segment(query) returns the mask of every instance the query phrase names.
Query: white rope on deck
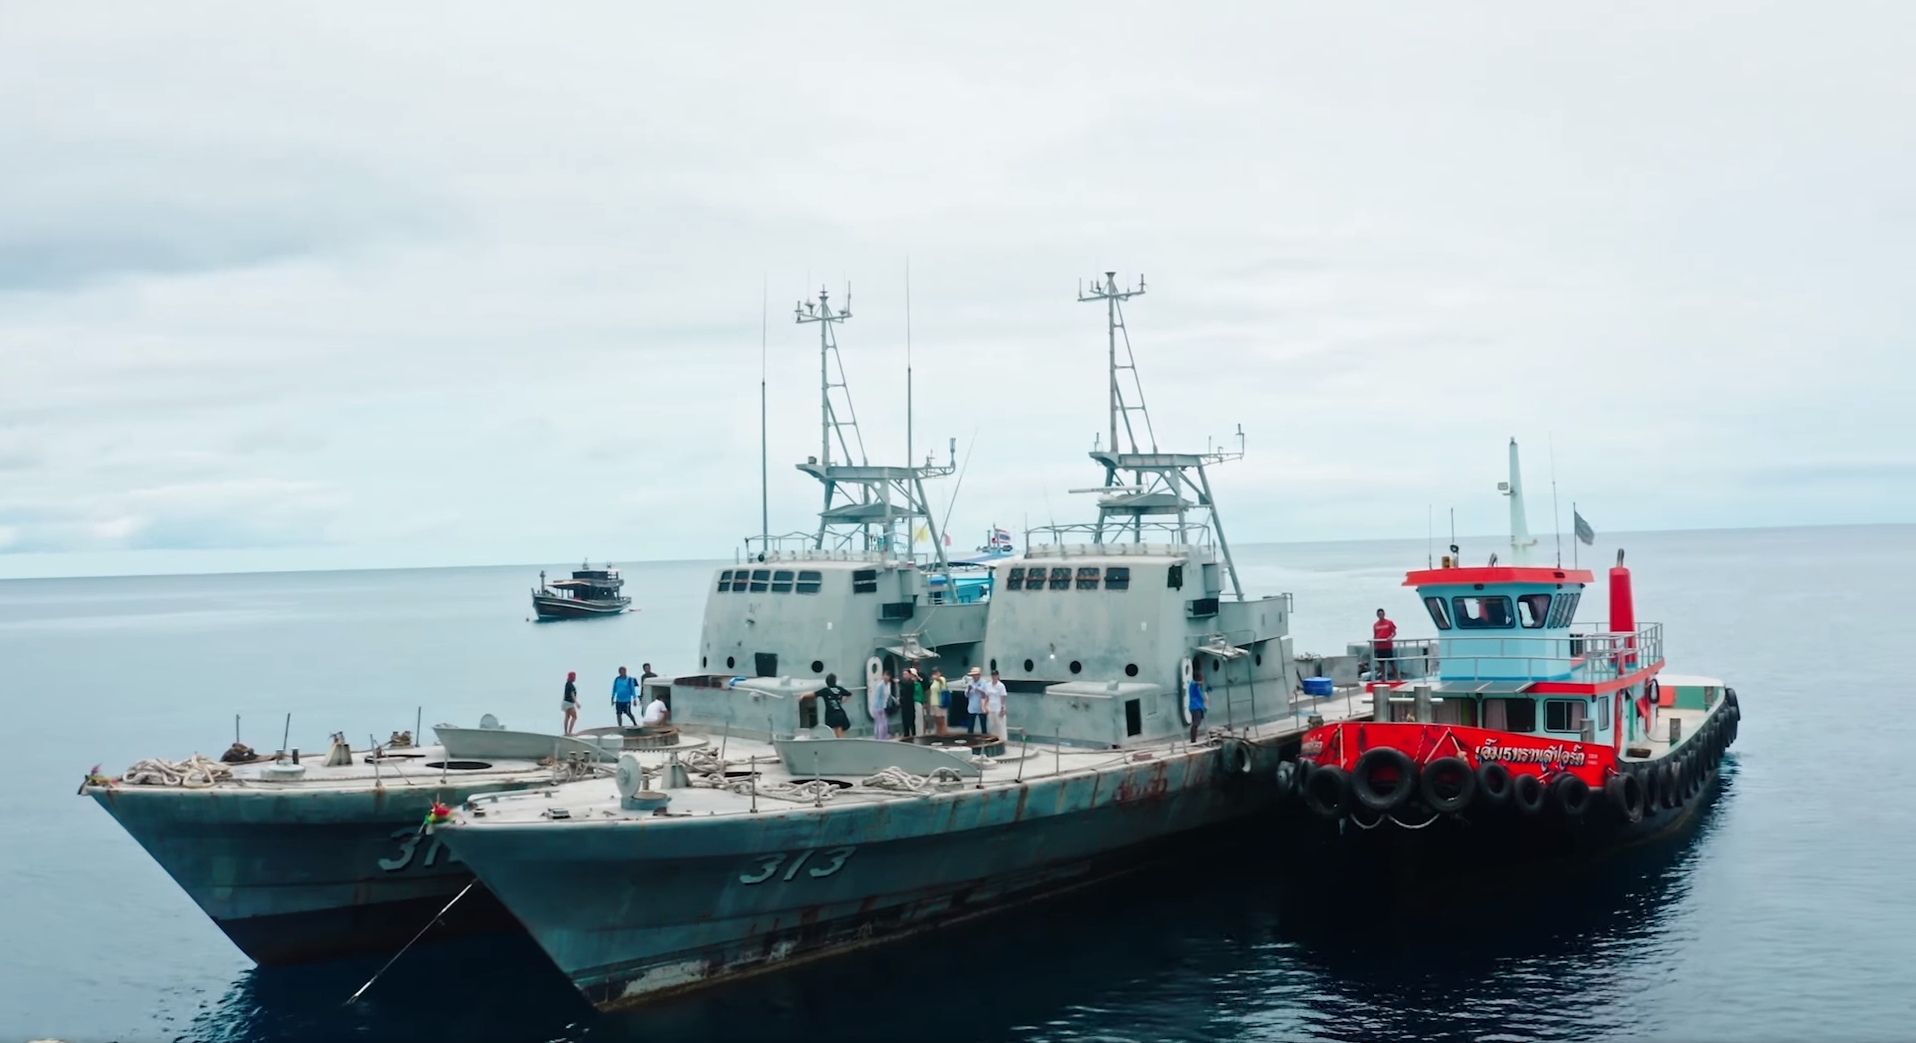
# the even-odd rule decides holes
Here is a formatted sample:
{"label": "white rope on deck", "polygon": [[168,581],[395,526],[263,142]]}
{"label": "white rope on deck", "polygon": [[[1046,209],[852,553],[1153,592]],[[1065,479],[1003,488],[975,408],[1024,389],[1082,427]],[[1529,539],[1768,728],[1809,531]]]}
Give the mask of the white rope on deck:
{"label": "white rope on deck", "polygon": [[197,752],[183,761],[171,761],[159,758],[149,758],[136,763],[124,772],[120,781],[128,785],[147,785],[176,786],[186,788],[207,788],[232,778],[232,771],[226,766]]}
{"label": "white rope on deck", "polygon": [[862,779],[859,785],[865,788],[917,793],[955,788],[963,784],[963,775],[952,767],[937,767],[927,776],[915,775],[896,766],[889,766],[879,773]]}

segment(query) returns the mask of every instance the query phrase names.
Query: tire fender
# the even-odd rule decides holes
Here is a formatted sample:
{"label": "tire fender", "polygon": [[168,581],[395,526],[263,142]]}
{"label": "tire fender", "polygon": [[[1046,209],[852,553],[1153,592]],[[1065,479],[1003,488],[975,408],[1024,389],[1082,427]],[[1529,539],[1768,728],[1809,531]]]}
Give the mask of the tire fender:
{"label": "tire fender", "polygon": [[[1357,803],[1368,810],[1381,813],[1395,811],[1409,801],[1418,790],[1418,772],[1415,764],[1408,754],[1394,747],[1378,746],[1366,751],[1358,760],[1351,773],[1351,792]],[[1398,777],[1388,790],[1379,789],[1375,782],[1379,769],[1392,769]]]}

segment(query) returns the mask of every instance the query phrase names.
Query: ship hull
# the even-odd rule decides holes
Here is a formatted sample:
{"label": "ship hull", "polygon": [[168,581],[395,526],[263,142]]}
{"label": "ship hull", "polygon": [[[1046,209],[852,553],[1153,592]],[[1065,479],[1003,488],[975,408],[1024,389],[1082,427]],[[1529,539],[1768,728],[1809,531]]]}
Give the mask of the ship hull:
{"label": "ship hull", "polygon": [[630,604],[630,597],[606,600],[590,600],[534,595],[532,599],[536,613],[542,619],[560,619],[615,615],[625,612]]}
{"label": "ship hull", "polygon": [[1361,819],[1321,824],[1351,853],[1351,868],[1395,877],[1428,880],[1481,875],[1486,865],[1514,866],[1576,861],[1680,834],[1690,828],[1713,799],[1720,780],[1714,770],[1703,781],[1698,791],[1676,809],[1658,808],[1633,824],[1600,804],[1581,819],[1571,820],[1549,810],[1530,817],[1505,809],[1436,817],[1421,825],[1427,815],[1406,814],[1407,825],[1387,818],[1365,827],[1375,816],[1360,812]]}
{"label": "ship hull", "polygon": [[[458,803],[473,792],[501,790],[494,784],[435,788],[311,792],[220,791],[128,786],[88,787],[88,791],[245,954],[262,965],[292,964],[395,950],[413,936],[474,877],[437,837],[420,835],[420,824],[436,798]],[[513,920],[482,886],[467,894],[434,931],[450,934],[513,929]]]}
{"label": "ship hull", "polygon": [[[849,807],[762,806],[758,815],[507,825],[464,823],[442,832],[591,1002],[606,1009],[632,1005],[906,935],[1038,899],[1139,867],[1155,854],[1198,831],[1237,822],[1277,805],[1276,789],[1257,773],[1224,773],[1216,750],[1098,772],[1086,772],[990,790],[963,789],[928,797]],[[1255,753],[1260,769],[1274,765],[1276,753],[1266,748]]]}

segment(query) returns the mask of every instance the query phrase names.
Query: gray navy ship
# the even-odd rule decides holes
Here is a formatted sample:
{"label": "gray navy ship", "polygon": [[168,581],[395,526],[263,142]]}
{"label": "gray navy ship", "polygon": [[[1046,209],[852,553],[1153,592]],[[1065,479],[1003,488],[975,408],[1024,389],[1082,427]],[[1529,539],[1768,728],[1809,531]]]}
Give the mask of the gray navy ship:
{"label": "gray navy ship", "polygon": [[[541,737],[520,749],[501,749],[497,739],[522,735],[494,728],[458,729],[440,725],[450,746],[414,747],[409,736],[355,751],[338,735],[327,754],[302,757],[296,748],[258,757],[236,745],[221,762],[196,755],[181,763],[151,758],[114,777],[92,774],[81,788],[120,824],[243,952],[262,965],[290,964],[398,949],[474,880],[468,869],[422,827],[436,805],[454,805],[483,793],[544,787],[601,769],[619,755],[623,739]],[[440,930],[447,934],[512,928],[512,920],[482,888],[475,888]]]}
{"label": "gray navy ship", "polygon": [[[971,601],[955,600],[934,529],[933,561],[917,563],[896,538],[897,526],[933,522],[922,493],[927,467],[881,468],[850,463],[826,377],[823,452],[800,467],[826,487],[819,527],[801,547],[761,537],[748,559],[713,575],[695,672],[649,682],[670,704],[674,726],[708,741],[697,757],[662,749],[624,752],[616,777],[470,800],[437,833],[594,1004],[619,1007],[783,967],[1028,902],[1132,869],[1202,829],[1239,823],[1274,806],[1288,787],[1272,784],[1309,722],[1337,715],[1330,703],[1302,697],[1289,636],[1290,597],[1246,595],[1225,539],[1206,469],[1243,453],[1159,451],[1122,323],[1121,303],[1140,293],[1108,273],[1078,298],[1106,307],[1110,363],[1109,443],[1090,454],[1103,473],[1095,521],[1032,530],[1022,554],[994,559]],[[973,666],[1002,674],[1009,711],[1005,736],[880,741],[866,695],[871,679],[910,663],[958,678]],[[852,726],[842,738],[820,724],[817,702],[828,673],[847,678]],[[821,355],[830,359],[835,315],[823,295],[798,318],[822,323]],[[1208,716],[1193,730],[1186,687],[1195,676],[1208,690]]]}

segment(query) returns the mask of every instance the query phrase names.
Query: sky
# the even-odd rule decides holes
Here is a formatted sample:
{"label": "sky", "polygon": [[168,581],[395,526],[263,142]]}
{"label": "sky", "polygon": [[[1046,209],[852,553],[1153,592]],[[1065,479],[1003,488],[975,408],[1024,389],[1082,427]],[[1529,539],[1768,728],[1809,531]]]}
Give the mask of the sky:
{"label": "sky", "polygon": [[1084,455],[1106,423],[1103,309],[1075,301],[1081,282],[1107,270],[1148,285],[1126,316],[1159,446],[1195,452],[1244,430],[1247,455],[1212,472],[1233,541],[1419,537],[1453,507],[1462,532],[1499,532],[1507,440],[1522,443],[1533,529],[1549,528],[1549,481],[1602,531],[1916,521],[1912,271],[1916,269],[1916,64],[1906,60],[1916,9],[1903,4],[1622,3],[1591,11],[1537,4],[938,5],[37,4],[0,0],[0,576],[725,557],[758,528],[761,341],[769,400],[771,529],[809,528],[820,494],[794,467],[818,444],[817,328],[793,323],[793,302],[824,288],[853,306],[839,343],[870,463],[905,461],[908,284],[915,446],[965,463],[929,493],[963,547],[988,528],[1088,519],[1099,472]]}

